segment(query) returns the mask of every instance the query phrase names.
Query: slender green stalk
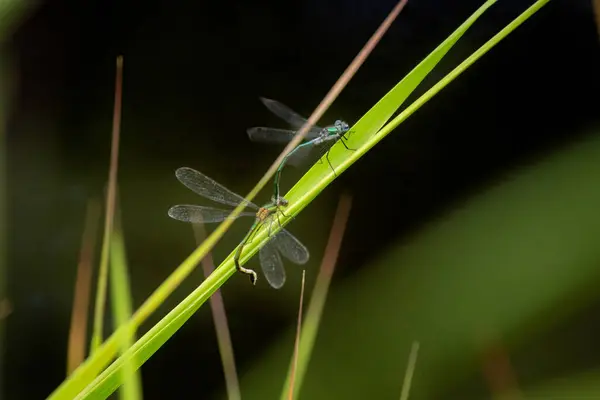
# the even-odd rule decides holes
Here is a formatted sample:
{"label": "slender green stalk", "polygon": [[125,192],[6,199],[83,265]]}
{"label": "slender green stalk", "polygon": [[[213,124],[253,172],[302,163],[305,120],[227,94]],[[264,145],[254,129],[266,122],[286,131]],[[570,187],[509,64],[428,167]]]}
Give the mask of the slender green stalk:
{"label": "slender green stalk", "polygon": [[[114,322],[113,324],[115,329],[121,326],[125,326],[130,318],[132,313],[132,298],[130,289],[130,285],[124,239],[120,227],[116,228],[111,236],[112,244],[111,242],[110,279],[111,283],[110,288]],[[142,389],[140,373],[131,363],[125,363],[122,372],[123,385],[121,388],[121,399],[126,400],[135,400],[142,399]],[[135,328],[129,327],[128,331],[121,338],[120,351],[121,355],[135,343]]]}
{"label": "slender green stalk", "polygon": [[418,353],[419,347],[419,342],[414,341],[412,345],[407,368],[403,384],[400,400],[408,400],[413,376],[415,370]]}
{"label": "slender green stalk", "polygon": [[94,316],[94,324],[91,348],[92,355],[102,343],[104,314],[106,299],[106,290],[108,278],[108,268],[112,229],[113,225],[116,191],[120,132],[122,89],[123,58],[120,55],[117,59],[117,63],[115,83],[115,95],[112,134],[111,154],[108,187],[106,198],[105,221],[103,243],[102,247]]}

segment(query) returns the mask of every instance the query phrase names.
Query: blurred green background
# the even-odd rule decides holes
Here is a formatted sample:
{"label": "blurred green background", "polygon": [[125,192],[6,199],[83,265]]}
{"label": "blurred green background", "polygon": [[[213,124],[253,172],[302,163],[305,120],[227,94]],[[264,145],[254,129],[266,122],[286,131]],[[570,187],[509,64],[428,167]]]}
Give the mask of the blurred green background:
{"label": "blurred green background", "polygon": [[[531,396],[599,396],[598,361],[600,246],[600,188],[600,121],[596,98],[600,88],[600,56],[591,2],[554,0],[365,156],[316,199],[289,228],[312,250],[306,269],[308,295],[316,277],[339,194],[343,189],[353,194],[353,208],[323,320],[301,398],[398,398],[412,340],[421,342],[411,398],[478,399],[491,397],[495,354],[508,356],[520,391]],[[7,80],[15,89],[6,123],[4,146],[6,221],[4,227],[7,266],[2,276],[12,311],[4,320],[1,399],[43,399],[64,379],[69,322],[86,201],[101,196],[108,173],[115,57],[123,53],[125,62],[119,190],[134,302],[136,308],[195,247],[191,226],[167,218],[166,211],[173,204],[208,204],[178,184],[173,171],[182,165],[198,169],[237,192],[246,193],[264,172],[281,148],[249,142],[244,129],[257,125],[283,126],[258,102],[258,96],[273,97],[307,116],[395,3],[362,1],[240,2],[178,4],[156,0],[147,2],[42,2],[34,7],[3,43],[3,58],[12,68]],[[288,264],[288,282],[281,291],[271,290],[263,280],[253,289],[244,277],[234,276],[223,289],[244,398],[272,398],[280,392],[291,354],[301,272]],[[354,122],[481,4],[473,0],[452,4],[436,0],[410,2],[375,51],[323,119],[326,124],[339,117]],[[209,307],[205,306],[141,369],[145,398],[222,398],[224,383]],[[495,5],[478,21],[416,92],[416,98],[530,4],[506,1]],[[146,330],[196,286],[203,277],[198,270],[145,325]],[[217,264],[237,243],[247,226],[238,222],[212,253]],[[286,191],[303,172],[290,168],[284,174]]]}

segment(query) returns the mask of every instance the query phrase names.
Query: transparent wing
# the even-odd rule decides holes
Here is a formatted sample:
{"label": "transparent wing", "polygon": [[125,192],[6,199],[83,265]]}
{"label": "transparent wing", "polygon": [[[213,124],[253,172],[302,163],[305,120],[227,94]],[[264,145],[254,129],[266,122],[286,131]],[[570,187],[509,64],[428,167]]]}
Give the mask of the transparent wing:
{"label": "transparent wing", "polygon": [[[168,215],[172,218],[180,221],[194,223],[211,223],[220,222],[228,218],[232,210],[226,210],[214,208],[195,205],[175,205],[168,210]],[[238,216],[255,216],[255,214],[251,212],[243,212]]]}
{"label": "transparent wing", "polygon": [[302,165],[308,162],[308,160],[313,157],[309,157],[311,153],[312,146],[308,147],[309,146],[298,149],[290,156],[289,156],[286,163],[295,167]]}
{"label": "transparent wing", "polygon": [[327,153],[327,151],[340,139],[335,139],[337,140],[330,140],[322,142],[312,147],[315,149],[314,153],[315,157],[320,158]]}
{"label": "transparent wing", "polygon": [[217,202],[235,207],[241,203],[248,207],[259,209],[256,205],[246,200],[205,175],[191,168],[185,167],[176,169],[176,176],[179,181],[191,190],[204,197]]}
{"label": "transparent wing", "polygon": [[324,155],[335,142],[331,140],[329,141],[325,141],[318,144],[297,148],[287,159],[286,163],[295,167],[315,162]]}
{"label": "transparent wing", "polygon": [[273,288],[278,289],[284,285],[286,278],[285,271],[281,257],[277,251],[277,247],[273,242],[273,240],[269,240],[259,251],[259,257],[262,270],[265,277],[268,282]]}
{"label": "transparent wing", "polygon": [[309,251],[298,239],[286,230],[282,228],[274,237],[271,241],[282,255],[293,263],[301,265],[306,263],[309,258]]}
{"label": "transparent wing", "polygon": [[[305,124],[307,120],[292,110],[290,108],[275,100],[260,97],[260,100],[269,110],[280,118],[287,122],[294,130],[298,130]],[[320,131],[321,129],[316,126],[312,128],[316,128]]]}
{"label": "transparent wing", "polygon": [[[291,130],[273,128],[263,127],[253,127],[246,130],[250,140],[257,142],[284,144],[290,142],[297,133],[297,131]],[[321,129],[313,127],[305,137],[306,140],[310,140],[319,136]]]}

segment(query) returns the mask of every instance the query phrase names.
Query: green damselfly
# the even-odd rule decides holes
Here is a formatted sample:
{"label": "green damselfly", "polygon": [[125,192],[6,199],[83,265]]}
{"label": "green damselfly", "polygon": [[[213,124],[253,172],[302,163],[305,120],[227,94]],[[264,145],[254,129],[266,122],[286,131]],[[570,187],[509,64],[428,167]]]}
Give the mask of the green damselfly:
{"label": "green damselfly", "polygon": [[[237,249],[234,258],[234,262],[238,271],[248,275],[254,285],[257,278],[255,271],[242,267],[239,262],[245,244],[249,242],[263,224],[268,223],[269,235],[271,236],[265,245],[259,250],[259,257],[262,271],[270,286],[277,289],[284,285],[286,277],[281,255],[297,265],[304,265],[309,259],[308,249],[296,238],[286,230],[282,229],[274,235],[270,234],[271,228],[276,219],[279,208],[287,206],[287,201],[282,198],[260,207],[231,191],[207,176],[191,168],[184,167],[176,170],[176,178],[188,188],[201,196],[219,203],[235,207],[240,204],[257,211],[251,212],[243,212],[238,216],[254,216],[255,220]],[[228,218],[232,210],[228,210],[196,205],[175,205],[169,209],[168,214],[171,218],[181,221],[193,223],[213,223],[220,222]]]}
{"label": "green damselfly", "polygon": [[[316,147],[320,148],[322,157],[324,152],[326,160],[334,173],[336,175],[335,169],[332,165],[329,159],[329,148],[339,139],[347,150],[355,150],[348,147],[346,143],[347,138],[345,136],[349,131],[349,125],[344,121],[340,120],[336,120],[334,124],[323,128],[314,126],[310,129],[305,137],[306,141],[296,147],[286,155],[276,171],[274,181],[274,193],[273,197],[276,199],[280,198],[280,192],[279,188],[281,172],[286,164],[297,166],[307,160],[312,149]],[[264,127],[254,127],[247,130],[248,137],[254,141],[270,143],[286,143],[291,141],[307,120],[283,104],[278,101],[261,97],[260,100],[268,109],[280,118],[287,122],[294,130],[289,130]]]}

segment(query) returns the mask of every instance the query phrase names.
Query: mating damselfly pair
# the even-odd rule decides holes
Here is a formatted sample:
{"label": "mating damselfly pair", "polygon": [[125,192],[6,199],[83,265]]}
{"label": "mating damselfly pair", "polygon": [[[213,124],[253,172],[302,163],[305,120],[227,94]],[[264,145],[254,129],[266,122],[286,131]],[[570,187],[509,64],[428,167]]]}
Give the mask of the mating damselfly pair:
{"label": "mating damselfly pair", "polygon": [[[341,140],[346,149],[351,150],[345,143],[345,135],[349,130],[348,124],[338,119],[333,125],[322,128],[315,126],[310,129],[305,137],[305,141],[286,154],[275,175],[272,201],[260,207],[236,194],[200,172],[186,167],[177,169],[176,176],[180,182],[199,195],[219,203],[235,207],[240,204],[257,211],[251,212],[243,212],[238,216],[254,216],[255,220],[237,249],[234,258],[234,263],[238,271],[248,274],[253,285],[258,278],[254,270],[245,268],[240,265],[240,260],[244,246],[251,241],[262,225],[267,226],[270,239],[258,252],[262,271],[270,286],[277,289],[284,285],[286,277],[281,255],[297,265],[305,264],[309,258],[309,252],[301,242],[286,230],[282,229],[275,234],[271,235],[272,224],[279,224],[279,215],[287,205],[287,200],[280,196],[280,182],[281,172],[286,163],[291,165],[298,166],[307,160],[313,148],[319,148],[335,175],[335,170],[329,160],[329,149],[337,140]],[[246,131],[251,140],[270,143],[286,143],[292,140],[302,126],[306,123],[305,119],[284,105],[274,100],[261,98],[264,105],[276,115],[286,121],[294,130],[259,127],[251,128]],[[169,208],[168,215],[172,218],[189,223],[211,223],[220,222],[229,217],[231,211],[198,205],[177,205]]]}

